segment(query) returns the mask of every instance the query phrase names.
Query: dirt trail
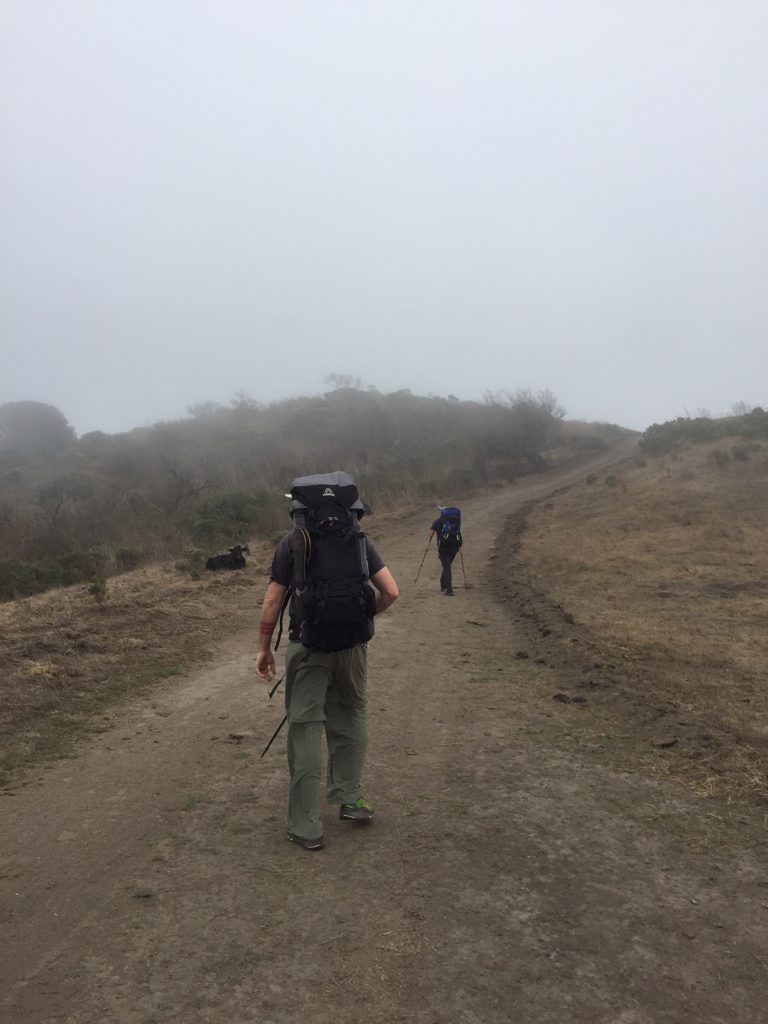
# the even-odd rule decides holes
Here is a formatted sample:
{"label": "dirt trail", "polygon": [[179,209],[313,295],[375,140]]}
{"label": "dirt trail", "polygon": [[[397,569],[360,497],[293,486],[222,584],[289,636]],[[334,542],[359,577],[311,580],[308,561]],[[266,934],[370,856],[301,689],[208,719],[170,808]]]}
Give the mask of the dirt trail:
{"label": "dirt trail", "polygon": [[[37,771],[1,797],[0,892],[4,944],[0,965],[1,1024],[257,1024],[360,1022],[575,1024],[758,1024],[768,1004],[768,874],[750,822],[676,788],[590,763],[558,749],[551,701],[531,695],[551,676],[553,694],[561,684],[549,667],[516,658],[516,625],[488,587],[488,564],[500,522],[522,502],[544,496],[616,458],[615,454],[465,503],[465,564],[471,588],[448,600],[439,595],[437,558],[430,551],[417,585],[412,582],[427,540],[430,515],[392,517],[373,534],[403,590],[402,600],[379,622],[371,653],[371,744],[367,772],[368,794],[377,807],[377,823],[368,829],[339,822],[328,808],[325,851],[310,854],[285,842],[283,819],[286,775],[283,736],[263,761],[258,754],[282,716],[252,672],[255,633],[233,637],[215,665],[162,687],[152,702],[128,706],[112,730],[83,744],[77,757]],[[228,735],[243,728],[256,734],[234,743]]]}

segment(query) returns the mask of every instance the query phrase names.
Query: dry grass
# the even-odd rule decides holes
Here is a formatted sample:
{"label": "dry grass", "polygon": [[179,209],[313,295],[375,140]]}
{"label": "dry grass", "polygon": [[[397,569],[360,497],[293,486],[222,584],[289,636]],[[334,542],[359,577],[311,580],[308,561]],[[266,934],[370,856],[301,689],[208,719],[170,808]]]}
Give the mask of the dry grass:
{"label": "dry grass", "polygon": [[84,586],[66,588],[0,606],[0,687],[0,781],[16,769],[45,756],[60,756],[68,753],[76,736],[105,726],[96,716],[118,699],[139,693],[159,680],[176,675],[205,660],[228,634],[255,620],[258,602],[262,598],[271,545],[250,545],[253,555],[245,572],[208,574],[197,580],[173,567],[154,567],[109,579],[106,600],[99,604]]}
{"label": "dry grass", "polygon": [[691,446],[676,459],[628,460],[622,467],[565,492],[530,514],[519,555],[536,587],[550,595],[601,641],[608,656],[636,666],[628,685],[642,688],[649,699],[669,702],[679,719],[680,750],[701,763],[696,785],[710,793],[728,788],[737,780],[739,788],[768,793],[768,689],[765,685],[765,642],[768,611],[768,530],[764,521],[768,504],[768,449],[754,449],[748,462],[731,460],[719,467],[711,454],[714,449],[727,450],[736,440],[704,446]]}

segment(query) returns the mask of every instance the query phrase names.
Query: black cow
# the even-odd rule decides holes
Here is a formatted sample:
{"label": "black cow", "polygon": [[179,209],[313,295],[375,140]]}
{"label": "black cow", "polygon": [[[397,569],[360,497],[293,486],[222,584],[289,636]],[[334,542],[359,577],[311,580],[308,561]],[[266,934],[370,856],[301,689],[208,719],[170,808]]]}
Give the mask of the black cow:
{"label": "black cow", "polygon": [[205,566],[206,570],[216,571],[222,569],[232,570],[245,568],[246,564],[244,553],[250,554],[248,546],[235,545],[225,554],[221,554],[210,557],[206,562]]}

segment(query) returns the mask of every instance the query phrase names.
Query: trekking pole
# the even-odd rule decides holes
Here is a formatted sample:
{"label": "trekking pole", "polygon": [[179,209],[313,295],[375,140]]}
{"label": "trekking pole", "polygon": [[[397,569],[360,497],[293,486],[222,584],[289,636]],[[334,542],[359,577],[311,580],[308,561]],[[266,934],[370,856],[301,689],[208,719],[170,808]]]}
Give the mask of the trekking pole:
{"label": "trekking pole", "polygon": [[416,583],[430,546],[434,534],[433,532],[430,536],[427,547],[425,550],[424,555],[421,561],[414,583]]}
{"label": "trekking pole", "polygon": [[275,684],[269,692],[269,699],[271,699],[279,686],[283,681],[285,677],[285,673]]}
{"label": "trekking pole", "polygon": [[278,735],[283,726],[287,720],[287,713],[280,723],[262,752],[259,758],[263,758],[266,753]]}
{"label": "trekking pole", "polygon": [[465,590],[469,588],[468,587],[465,570],[463,557],[463,553],[460,548],[459,551],[461,560],[462,572],[463,573]]}
{"label": "trekking pole", "polygon": [[[265,755],[271,745],[276,738],[285,722],[287,719],[287,714],[283,719],[260,755],[261,759]],[[269,698],[271,699],[279,686],[283,681],[285,677],[285,672],[284,675],[277,681],[269,692]]]}

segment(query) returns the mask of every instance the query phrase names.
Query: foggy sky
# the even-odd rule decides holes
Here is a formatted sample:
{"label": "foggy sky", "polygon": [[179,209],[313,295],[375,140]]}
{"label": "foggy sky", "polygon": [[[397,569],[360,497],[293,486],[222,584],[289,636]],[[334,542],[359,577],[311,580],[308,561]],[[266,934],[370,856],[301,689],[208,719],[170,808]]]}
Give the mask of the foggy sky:
{"label": "foggy sky", "polygon": [[0,185],[0,402],[32,399],[57,405],[79,432],[121,430],[183,415],[195,402],[227,402],[240,390],[262,401],[322,392],[328,373],[350,373],[379,388],[478,398],[489,388],[550,388],[571,417],[610,421],[637,428],[703,409],[722,415],[737,401],[768,405],[768,6],[756,0],[542,0],[416,0],[5,0],[0,8],[1,172]]}

